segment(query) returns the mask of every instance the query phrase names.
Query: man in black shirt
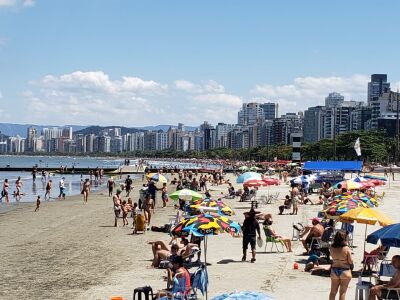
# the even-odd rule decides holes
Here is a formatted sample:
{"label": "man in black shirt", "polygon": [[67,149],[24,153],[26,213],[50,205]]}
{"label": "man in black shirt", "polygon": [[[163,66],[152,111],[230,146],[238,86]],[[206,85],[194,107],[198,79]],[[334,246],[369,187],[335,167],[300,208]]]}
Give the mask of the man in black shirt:
{"label": "man in black shirt", "polygon": [[130,192],[132,188],[132,184],[133,182],[131,178],[130,179],[130,175],[128,175],[125,181],[125,184],[126,194],[127,192],[126,197],[129,197]]}
{"label": "man in black shirt", "polygon": [[243,254],[242,261],[246,261],[246,255],[248,247],[248,244],[250,244],[252,251],[252,257],[251,262],[253,263],[257,260],[255,259],[256,253],[256,236],[258,233],[258,239],[261,239],[260,227],[258,222],[255,217],[256,213],[253,208],[249,211],[249,212],[245,213],[245,219],[243,223],[242,229],[243,233]]}

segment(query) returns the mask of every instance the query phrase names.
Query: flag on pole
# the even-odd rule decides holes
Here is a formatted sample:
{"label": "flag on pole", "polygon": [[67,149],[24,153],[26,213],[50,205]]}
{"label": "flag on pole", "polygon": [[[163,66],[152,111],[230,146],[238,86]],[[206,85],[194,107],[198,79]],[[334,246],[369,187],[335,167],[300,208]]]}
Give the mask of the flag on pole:
{"label": "flag on pole", "polygon": [[361,153],[360,140],[358,137],[355,143],[354,148],[354,149],[356,152],[357,156],[361,156]]}

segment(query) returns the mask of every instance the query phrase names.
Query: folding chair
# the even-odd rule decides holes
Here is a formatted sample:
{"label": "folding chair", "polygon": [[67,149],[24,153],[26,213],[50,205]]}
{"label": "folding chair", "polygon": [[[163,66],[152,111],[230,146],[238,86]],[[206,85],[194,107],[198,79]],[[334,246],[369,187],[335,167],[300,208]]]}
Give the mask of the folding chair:
{"label": "folding chair", "polygon": [[377,284],[380,284],[388,282],[392,276],[393,277],[395,275],[396,271],[395,267],[392,264],[390,260],[386,260],[382,261],[379,269],[379,273],[377,274],[376,281]]}
{"label": "folding chair", "polygon": [[[274,245],[278,253],[283,253],[284,251],[284,245],[283,241],[278,238],[269,235],[268,229],[264,226],[264,231],[266,239],[265,242],[265,247],[264,252],[267,252],[267,247],[268,243],[271,243],[271,247],[270,251],[272,254],[273,250]],[[278,246],[279,245],[281,245],[282,249],[282,251],[281,252]]]}

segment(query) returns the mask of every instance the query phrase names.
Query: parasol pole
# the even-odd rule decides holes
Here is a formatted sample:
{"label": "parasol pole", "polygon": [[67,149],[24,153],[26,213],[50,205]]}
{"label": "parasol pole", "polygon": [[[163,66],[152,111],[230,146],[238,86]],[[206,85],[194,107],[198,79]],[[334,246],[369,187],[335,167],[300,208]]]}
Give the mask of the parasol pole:
{"label": "parasol pole", "polygon": [[364,254],[365,252],[366,244],[367,230],[367,225],[369,224],[365,224],[365,231],[364,246]]}
{"label": "parasol pole", "polygon": [[[205,235],[204,244],[204,252],[205,268],[207,274],[207,235]],[[206,290],[206,300],[208,300],[208,287]]]}

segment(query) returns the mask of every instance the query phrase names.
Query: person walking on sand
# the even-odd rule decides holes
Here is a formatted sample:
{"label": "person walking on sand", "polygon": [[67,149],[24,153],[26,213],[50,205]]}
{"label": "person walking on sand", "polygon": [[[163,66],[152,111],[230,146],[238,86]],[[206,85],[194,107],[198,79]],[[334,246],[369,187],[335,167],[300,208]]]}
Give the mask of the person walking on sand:
{"label": "person walking on sand", "polygon": [[130,179],[130,175],[128,175],[125,181],[126,197],[129,197],[130,192],[132,189],[132,184],[133,182],[131,178]]}
{"label": "person walking on sand", "polygon": [[113,193],[113,190],[115,186],[115,182],[113,178],[114,177],[110,177],[107,183],[107,185],[109,193],[109,197],[111,197]]}
{"label": "person walking on sand", "polygon": [[23,195],[21,191],[22,187],[23,184],[20,176],[19,176],[16,182],[16,191],[15,195],[16,201],[20,201],[22,196]]}
{"label": "person walking on sand", "polygon": [[62,200],[61,199],[65,200],[65,181],[64,183],[65,177],[62,177],[59,182],[59,188],[60,192],[58,198],[58,200]]}
{"label": "person walking on sand", "polygon": [[116,193],[113,197],[113,207],[115,216],[115,220],[114,227],[118,227],[118,219],[120,215],[121,211],[121,210],[122,199],[120,195],[121,194],[121,190],[117,188]]}
{"label": "person walking on sand", "polygon": [[50,196],[51,194],[52,184],[52,180],[49,180],[46,185],[46,192],[44,196],[44,200],[46,200],[47,195],[49,200],[50,200],[51,196]]}
{"label": "person walking on sand", "polygon": [[37,196],[36,204],[36,208],[34,212],[35,212],[39,211],[40,203],[41,203],[40,198],[40,196]]}
{"label": "person walking on sand", "polygon": [[254,263],[256,260],[256,237],[258,233],[258,239],[261,239],[260,227],[258,222],[255,217],[256,213],[254,209],[253,208],[248,212],[244,213],[245,215],[245,219],[242,226],[243,238],[243,245],[242,243],[243,250],[243,254],[242,261],[246,261],[246,255],[248,247],[248,244],[250,244],[252,252],[252,256],[251,263]]}
{"label": "person walking on sand", "polygon": [[161,192],[162,192],[161,196],[163,204],[163,208],[167,206],[166,205],[168,201],[167,186],[166,182],[165,184],[164,182],[163,185]]}
{"label": "person walking on sand", "polygon": [[3,188],[1,194],[0,203],[4,197],[6,199],[6,203],[9,203],[9,184],[8,179],[4,179],[3,186]]}
{"label": "person walking on sand", "polygon": [[144,212],[145,221],[147,225],[147,229],[149,229],[150,224],[152,215],[152,212],[154,208],[154,202],[150,194],[146,194],[145,199],[142,205]]}
{"label": "person walking on sand", "polygon": [[89,179],[87,178],[83,184],[82,188],[83,200],[85,205],[88,201],[88,198],[90,190],[90,186],[91,186]]}

